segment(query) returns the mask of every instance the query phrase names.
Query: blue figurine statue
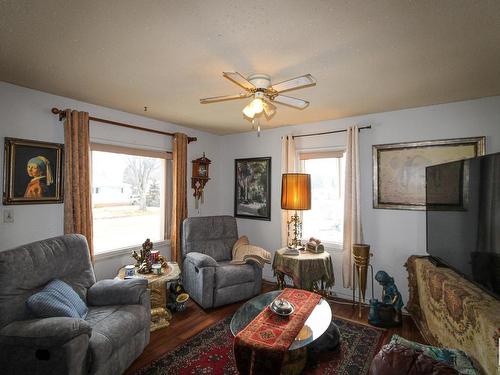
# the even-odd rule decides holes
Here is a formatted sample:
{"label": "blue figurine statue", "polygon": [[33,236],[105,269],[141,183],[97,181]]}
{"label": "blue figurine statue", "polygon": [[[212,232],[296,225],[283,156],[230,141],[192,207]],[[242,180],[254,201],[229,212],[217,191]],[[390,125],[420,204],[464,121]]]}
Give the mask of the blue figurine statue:
{"label": "blue figurine statue", "polygon": [[378,271],[375,276],[375,278],[383,288],[382,297],[382,302],[380,302],[376,299],[370,299],[370,309],[368,318],[368,322],[375,326],[386,327],[396,326],[401,324],[401,310],[403,306],[402,296],[394,283],[394,279],[384,271]]}
{"label": "blue figurine statue", "polygon": [[402,297],[398,289],[394,283],[394,278],[390,276],[384,271],[378,271],[374,278],[379,282],[379,284],[383,286],[382,299],[383,303],[392,305],[396,311],[401,312],[403,305]]}

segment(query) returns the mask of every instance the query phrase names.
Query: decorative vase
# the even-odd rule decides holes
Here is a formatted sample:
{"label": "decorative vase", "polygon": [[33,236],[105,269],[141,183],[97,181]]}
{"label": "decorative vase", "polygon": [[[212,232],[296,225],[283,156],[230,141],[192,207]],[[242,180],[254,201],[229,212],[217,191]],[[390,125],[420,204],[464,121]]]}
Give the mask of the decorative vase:
{"label": "decorative vase", "polygon": [[369,263],[370,253],[370,245],[364,244],[353,244],[352,247],[353,253],[353,257],[355,268],[356,275],[358,280],[359,293],[363,301],[365,301],[365,297],[367,280],[367,276]]}
{"label": "decorative vase", "polygon": [[182,293],[178,295],[176,299],[176,311],[180,312],[185,310],[187,301],[188,301],[189,297],[190,296],[186,293]]}

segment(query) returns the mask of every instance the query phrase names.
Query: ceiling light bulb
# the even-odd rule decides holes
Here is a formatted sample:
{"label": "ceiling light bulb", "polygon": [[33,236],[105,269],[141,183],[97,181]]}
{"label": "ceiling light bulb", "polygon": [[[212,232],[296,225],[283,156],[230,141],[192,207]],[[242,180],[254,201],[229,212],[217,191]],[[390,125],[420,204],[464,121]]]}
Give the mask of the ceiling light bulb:
{"label": "ceiling light bulb", "polygon": [[243,110],[243,114],[249,118],[253,118],[255,116],[255,112],[253,108],[252,102],[251,101]]}
{"label": "ceiling light bulb", "polygon": [[251,103],[252,108],[254,113],[257,114],[261,113],[263,110],[263,103],[262,99],[258,98],[255,98]]}

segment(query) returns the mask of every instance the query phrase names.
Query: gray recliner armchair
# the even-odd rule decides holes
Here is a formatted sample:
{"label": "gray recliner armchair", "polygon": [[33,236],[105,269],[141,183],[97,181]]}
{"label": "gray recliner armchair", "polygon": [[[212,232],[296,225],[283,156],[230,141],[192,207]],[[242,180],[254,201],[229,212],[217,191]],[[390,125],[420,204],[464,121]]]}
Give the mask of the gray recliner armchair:
{"label": "gray recliner armchair", "polygon": [[[103,280],[96,282],[86,239],[80,235],[66,235],[29,244],[5,251],[0,252],[0,373],[8,374],[122,374],[141,353],[149,341],[150,321],[150,295],[147,289],[147,281],[142,279],[118,280]],[[72,287],[88,306],[89,311],[85,320],[65,317],[34,318],[26,306],[26,300],[52,279],[60,279]]]}
{"label": "gray recliner armchair", "polygon": [[194,217],[185,219],[182,228],[182,250],[183,268],[182,272],[184,288],[196,302],[204,308],[211,308],[235,302],[252,297],[260,293],[262,282],[262,269],[255,263],[236,265],[231,264],[233,244],[238,240],[238,235],[236,219],[230,216],[213,216],[209,217]]}

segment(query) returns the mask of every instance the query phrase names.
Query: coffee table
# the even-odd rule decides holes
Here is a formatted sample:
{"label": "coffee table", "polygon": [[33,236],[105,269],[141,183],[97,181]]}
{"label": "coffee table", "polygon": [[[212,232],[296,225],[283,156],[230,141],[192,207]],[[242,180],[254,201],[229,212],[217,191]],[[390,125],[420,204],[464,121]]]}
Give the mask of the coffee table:
{"label": "coffee table", "polygon": [[[309,317],[304,324],[304,326],[297,336],[292,344],[289,348],[289,351],[305,347],[321,336],[328,328],[332,319],[332,311],[327,301],[322,298]],[[248,301],[237,310],[230,323],[230,329],[234,337],[245,327],[278,296],[283,292],[280,290],[269,292],[259,295]]]}

